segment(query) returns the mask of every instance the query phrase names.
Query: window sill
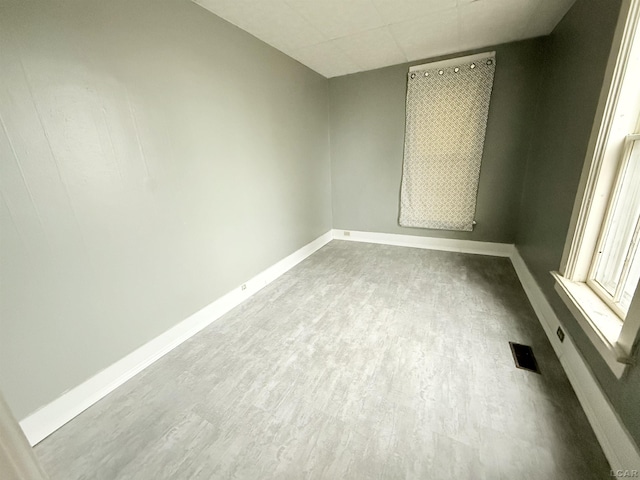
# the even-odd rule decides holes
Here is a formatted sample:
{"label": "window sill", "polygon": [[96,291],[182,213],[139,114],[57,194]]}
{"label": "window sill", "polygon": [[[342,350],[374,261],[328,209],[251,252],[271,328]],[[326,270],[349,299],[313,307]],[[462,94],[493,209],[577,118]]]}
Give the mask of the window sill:
{"label": "window sill", "polygon": [[632,363],[631,358],[618,346],[618,340],[623,324],[622,320],[584,283],[570,281],[562,276],[557,272],[551,272],[556,281],[555,288],[559,295],[617,378],[622,377],[628,365]]}

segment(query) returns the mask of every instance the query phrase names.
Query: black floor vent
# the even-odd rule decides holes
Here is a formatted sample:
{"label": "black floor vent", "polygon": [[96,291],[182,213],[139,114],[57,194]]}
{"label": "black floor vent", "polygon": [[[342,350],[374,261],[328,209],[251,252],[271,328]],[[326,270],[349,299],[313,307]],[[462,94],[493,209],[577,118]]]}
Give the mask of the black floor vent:
{"label": "black floor vent", "polygon": [[517,368],[532,371],[536,373],[540,374],[539,368],[531,347],[529,346],[511,342],[509,342],[515,363]]}

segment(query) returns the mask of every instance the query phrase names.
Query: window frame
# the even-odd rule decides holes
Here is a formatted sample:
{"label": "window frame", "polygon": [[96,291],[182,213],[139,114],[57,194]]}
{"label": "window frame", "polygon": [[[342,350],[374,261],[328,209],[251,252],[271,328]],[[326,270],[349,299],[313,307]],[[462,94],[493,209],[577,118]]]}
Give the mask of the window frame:
{"label": "window frame", "polygon": [[556,281],[555,289],[616,377],[621,378],[633,362],[633,349],[639,337],[640,329],[640,288],[637,288],[626,316],[620,316],[602,296],[591,280],[598,250],[606,229],[613,196],[623,159],[623,148],[611,139],[612,130],[620,105],[625,105],[621,97],[627,76],[627,69],[633,48],[640,48],[640,0],[623,0],[593,127],[571,219],[559,272],[551,272]]}

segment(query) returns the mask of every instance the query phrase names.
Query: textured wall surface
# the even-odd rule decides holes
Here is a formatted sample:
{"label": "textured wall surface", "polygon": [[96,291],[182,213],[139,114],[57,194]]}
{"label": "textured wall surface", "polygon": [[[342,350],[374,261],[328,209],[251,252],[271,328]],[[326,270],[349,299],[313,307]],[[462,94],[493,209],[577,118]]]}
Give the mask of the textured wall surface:
{"label": "textured wall surface", "polygon": [[409,63],[372,71],[330,79],[330,110],[333,216],[334,228],[511,243],[515,240],[518,208],[535,107],[540,83],[540,66],[543,62],[545,39],[527,40],[467,53],[495,50],[497,63],[488,120],[477,201],[476,218],[477,224],[472,232],[458,232],[399,227],[398,220],[404,139],[406,86]]}
{"label": "textured wall surface", "polygon": [[640,368],[631,368],[628,376],[620,380],[616,379],[590,341],[554,291],[552,278],[548,272],[559,268],[578,185],[583,165],[621,2],[617,0],[578,0],[551,35],[548,55],[544,67],[543,93],[537,113],[533,140],[527,164],[517,241],[519,251],[576,343],[579,349],[633,437],[640,444],[640,416],[638,409],[640,394]]}
{"label": "textured wall surface", "polygon": [[0,3],[0,160],[1,284],[0,387],[19,419],[60,395],[331,228],[327,80],[187,0],[41,1],[7,0]]}

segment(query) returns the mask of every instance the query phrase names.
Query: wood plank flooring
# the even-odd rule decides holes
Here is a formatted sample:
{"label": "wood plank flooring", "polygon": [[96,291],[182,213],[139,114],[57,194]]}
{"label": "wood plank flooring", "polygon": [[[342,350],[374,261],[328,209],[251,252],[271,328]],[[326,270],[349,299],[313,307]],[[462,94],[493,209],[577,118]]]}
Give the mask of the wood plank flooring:
{"label": "wood plank flooring", "polygon": [[[349,242],[333,241],[273,283],[166,356],[36,446],[35,452],[52,479],[394,479],[583,480],[607,478],[610,469],[575,395],[521,287],[509,259]],[[532,345],[542,374],[515,369],[508,341]]]}

